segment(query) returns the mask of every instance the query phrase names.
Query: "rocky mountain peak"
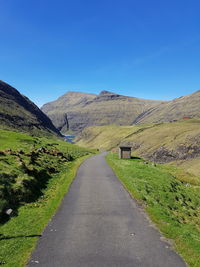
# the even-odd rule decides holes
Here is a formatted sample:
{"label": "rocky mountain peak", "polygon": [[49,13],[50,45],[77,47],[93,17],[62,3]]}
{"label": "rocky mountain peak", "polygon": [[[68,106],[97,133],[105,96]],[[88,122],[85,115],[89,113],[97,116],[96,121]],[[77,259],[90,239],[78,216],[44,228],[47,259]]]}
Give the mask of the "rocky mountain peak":
{"label": "rocky mountain peak", "polygon": [[118,95],[116,93],[104,90],[102,91],[101,91],[99,95],[101,96],[102,95]]}

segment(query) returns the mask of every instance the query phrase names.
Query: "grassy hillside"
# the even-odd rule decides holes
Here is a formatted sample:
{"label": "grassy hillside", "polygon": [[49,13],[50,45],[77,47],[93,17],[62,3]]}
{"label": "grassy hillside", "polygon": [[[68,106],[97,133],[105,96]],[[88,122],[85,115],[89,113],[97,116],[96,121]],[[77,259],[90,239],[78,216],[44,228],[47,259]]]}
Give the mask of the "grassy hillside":
{"label": "grassy hillside", "polygon": [[46,104],[42,107],[42,111],[50,117],[56,127],[58,127],[63,133],[67,130],[70,129],[76,132],[80,132],[82,130],[86,127],[96,125],[106,125],[110,124],[115,123],[119,125],[129,125],[133,124],[134,120],[142,113],[156,106],[163,101],[159,101],[147,100],[119,95],[111,92],[103,91],[98,95],[75,92],[69,92],[55,101]]}
{"label": "grassy hillside", "polygon": [[77,144],[81,145],[85,147],[89,147],[97,149],[108,150],[114,148],[120,144],[122,140],[126,139],[128,136],[136,132],[140,129],[144,127],[145,126],[122,126],[112,125],[109,125],[105,126],[92,126],[85,129],[77,136],[76,140]]}
{"label": "grassy hillside", "polygon": [[[77,144],[87,147],[109,150],[116,147],[121,143],[129,143],[133,145],[134,151],[135,154],[142,155],[147,157],[151,157],[156,160],[157,160],[155,152],[162,147],[162,148],[172,152],[172,156],[165,160],[171,159],[169,161],[173,160],[173,153],[179,150],[179,155],[174,155],[175,159],[181,158],[187,155],[189,157],[195,157],[200,155],[199,145],[200,145],[200,119],[192,119],[186,121],[182,120],[177,122],[169,123],[151,124],[128,126],[119,126],[115,125],[103,126],[89,127],[83,131],[80,135],[77,136]],[[160,156],[161,162],[165,154]],[[188,152],[186,148],[190,149]]]}
{"label": "grassy hillside", "polygon": [[177,176],[174,173],[174,168],[162,165],[152,165],[152,164],[140,159],[128,159],[119,160],[117,154],[111,153],[107,157],[108,162],[130,194],[140,202],[153,220],[166,237],[171,239],[174,241],[173,245],[175,248],[191,267],[199,267],[200,259],[200,188],[200,181],[194,185],[191,184],[190,177],[186,178],[184,182],[180,181],[179,172]]}
{"label": "grassy hillside", "polygon": [[138,155],[152,161],[163,163],[169,163],[178,166],[194,176],[200,177],[200,119],[192,119],[187,121],[182,120],[178,122],[157,124],[152,124],[129,126],[118,126],[114,125],[97,127],[90,127],[84,130],[77,138],[77,144],[81,146],[95,148],[103,150],[108,150],[115,149],[120,144],[131,144],[133,147],[133,154]]}
{"label": "grassy hillside", "polygon": [[[0,224],[0,265],[8,266],[24,266],[43,229],[51,217],[59,206],[64,195],[67,191],[74,177],[78,167],[85,157],[91,155],[91,151],[59,140],[34,137],[21,133],[13,132],[5,130],[0,130]],[[9,216],[5,213],[8,209],[12,209],[13,213]]]}
{"label": "grassy hillside", "polygon": [[32,137],[25,134],[13,132],[5,130],[0,130],[0,185],[0,216],[8,208],[12,208],[17,212],[18,206],[24,203],[33,201],[42,195],[42,189],[46,187],[48,180],[61,170],[65,163],[75,160],[75,159],[88,153],[87,149],[82,149],[78,147],[58,140],[54,140],[43,138]]}
{"label": "grassy hillside", "polygon": [[194,176],[198,176],[200,180],[200,159],[199,157],[197,158],[192,159],[188,160],[185,160],[173,162],[170,164],[175,164],[179,167],[183,169],[188,173],[190,173],[194,175]]}
{"label": "grassy hillside", "polygon": [[0,80],[0,129],[5,129],[23,132],[26,132],[33,135],[43,136],[47,136],[60,135],[59,131],[55,127],[47,116],[32,102],[26,97],[20,94],[16,89]]}

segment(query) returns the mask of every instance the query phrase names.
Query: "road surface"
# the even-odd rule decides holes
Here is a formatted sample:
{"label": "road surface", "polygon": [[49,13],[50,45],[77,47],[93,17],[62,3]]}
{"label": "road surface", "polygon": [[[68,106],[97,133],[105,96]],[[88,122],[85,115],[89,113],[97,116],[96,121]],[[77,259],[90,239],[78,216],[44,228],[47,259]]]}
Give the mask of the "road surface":
{"label": "road surface", "polygon": [[94,156],[86,160],[80,167],[77,176],[64,199],[58,211],[47,226],[38,242],[36,249],[33,253],[28,266],[63,267],[130,267],[179,267],[186,266],[182,259],[171,249],[169,244],[163,239],[158,231],[152,226],[147,217],[135,201],[128,194],[104,159],[105,153]]}

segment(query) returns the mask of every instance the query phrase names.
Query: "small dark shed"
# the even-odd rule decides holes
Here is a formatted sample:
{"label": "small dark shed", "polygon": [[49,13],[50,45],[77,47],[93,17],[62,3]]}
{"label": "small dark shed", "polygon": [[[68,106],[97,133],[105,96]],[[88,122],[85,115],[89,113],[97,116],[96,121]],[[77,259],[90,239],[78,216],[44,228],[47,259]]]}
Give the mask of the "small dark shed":
{"label": "small dark shed", "polygon": [[131,158],[131,148],[133,147],[129,146],[119,146],[119,158],[121,159],[125,158],[126,159]]}

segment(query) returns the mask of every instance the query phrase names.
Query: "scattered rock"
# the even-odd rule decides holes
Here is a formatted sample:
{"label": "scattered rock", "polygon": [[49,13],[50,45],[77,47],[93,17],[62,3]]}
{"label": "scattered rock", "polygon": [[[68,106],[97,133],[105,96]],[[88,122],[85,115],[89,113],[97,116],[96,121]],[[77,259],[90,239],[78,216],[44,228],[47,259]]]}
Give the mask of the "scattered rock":
{"label": "scattered rock", "polygon": [[7,209],[5,213],[10,216],[13,212],[13,210],[12,209],[8,209],[8,211]]}

